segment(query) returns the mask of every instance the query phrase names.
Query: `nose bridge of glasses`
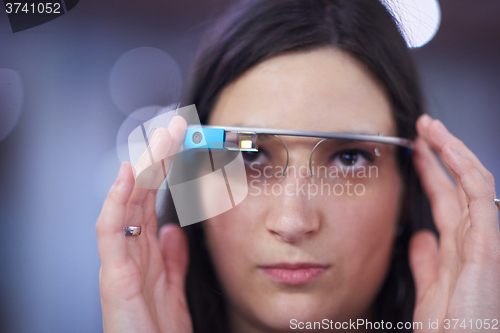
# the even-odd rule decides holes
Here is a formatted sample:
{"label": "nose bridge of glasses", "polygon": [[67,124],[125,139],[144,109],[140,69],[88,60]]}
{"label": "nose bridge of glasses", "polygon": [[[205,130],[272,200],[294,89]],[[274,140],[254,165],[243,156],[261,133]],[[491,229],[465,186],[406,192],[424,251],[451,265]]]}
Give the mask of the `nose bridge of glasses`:
{"label": "nose bridge of glasses", "polygon": [[[312,137],[300,136],[295,136],[273,135],[276,137],[283,143],[287,160],[286,165],[287,165],[286,170],[289,170],[291,168],[306,168],[309,176],[311,176],[310,164],[313,152],[320,142],[326,139]],[[282,156],[281,158],[283,159],[286,157]]]}

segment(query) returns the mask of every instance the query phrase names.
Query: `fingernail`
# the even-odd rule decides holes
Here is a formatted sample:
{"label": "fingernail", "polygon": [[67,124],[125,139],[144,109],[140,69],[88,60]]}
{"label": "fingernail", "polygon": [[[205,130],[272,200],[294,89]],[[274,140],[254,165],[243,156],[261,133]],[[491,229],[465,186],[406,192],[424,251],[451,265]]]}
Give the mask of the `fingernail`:
{"label": "fingernail", "polygon": [[421,116],[421,121],[422,125],[426,127],[432,120],[432,116],[431,118],[428,114],[425,114]]}
{"label": "fingernail", "polygon": [[158,140],[159,138],[159,130],[160,129],[156,128],[153,130],[153,134],[150,136],[149,145],[150,146],[154,145]]}
{"label": "fingernail", "polygon": [[178,117],[181,117],[177,115],[173,117],[170,122],[168,126],[168,130],[170,131],[171,130],[177,125]]}
{"label": "fingernail", "polygon": [[440,131],[447,132],[449,131],[447,129],[441,121],[437,120],[437,126],[438,126]]}

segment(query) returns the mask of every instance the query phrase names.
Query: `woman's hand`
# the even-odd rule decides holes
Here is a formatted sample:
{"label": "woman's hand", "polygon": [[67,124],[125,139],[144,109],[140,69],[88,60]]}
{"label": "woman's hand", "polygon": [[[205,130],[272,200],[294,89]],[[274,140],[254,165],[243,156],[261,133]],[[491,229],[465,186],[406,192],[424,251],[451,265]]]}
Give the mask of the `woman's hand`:
{"label": "woman's hand", "polygon": [[[494,202],[495,194],[495,185],[493,176],[464,144],[446,130],[442,123],[424,114],[417,122],[418,137],[415,143],[414,163],[421,180],[422,185],[431,203],[433,218],[439,233],[439,240],[431,233],[427,231],[418,232],[412,239],[410,246],[410,263],[416,285],[416,306],[413,320],[424,323],[421,332],[498,332],[500,328],[500,237],[498,209]],[[436,152],[454,179],[456,186],[452,182],[432,151]],[[439,329],[429,326],[429,320],[431,324],[438,321]]]}
{"label": "woman's hand", "polygon": [[[184,291],[184,285],[188,262],[187,239],[180,227],[172,225],[163,226],[157,238],[157,218],[155,208],[156,190],[170,167],[172,157],[179,149],[186,131],[186,122],[182,117],[177,116],[172,119],[168,129],[157,129],[152,137],[151,154],[156,162],[151,167],[149,151],[144,153],[134,171],[129,163],[123,163],[116,181],[110,190],[96,225],[100,258],[102,264],[99,276],[104,332],[192,332],[192,326]],[[124,236],[124,226],[142,226],[142,233],[138,236]],[[134,180],[133,172],[140,176],[136,179],[143,187],[138,186]]]}

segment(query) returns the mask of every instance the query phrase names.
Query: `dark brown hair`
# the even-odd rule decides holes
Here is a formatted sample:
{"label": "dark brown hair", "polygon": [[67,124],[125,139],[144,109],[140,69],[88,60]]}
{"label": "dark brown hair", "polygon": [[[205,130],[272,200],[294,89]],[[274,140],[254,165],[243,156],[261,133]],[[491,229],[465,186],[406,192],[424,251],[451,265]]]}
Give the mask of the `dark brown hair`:
{"label": "dark brown hair", "polygon": [[[195,104],[202,124],[206,124],[209,115],[222,89],[235,80],[252,67],[270,57],[285,52],[303,51],[328,46],[332,46],[344,50],[364,64],[385,89],[391,104],[398,136],[413,139],[416,135],[415,123],[423,108],[421,94],[415,69],[410,53],[391,15],[378,0],[252,0],[239,2],[226,13],[207,34],[194,65],[190,88],[183,105]],[[412,166],[402,175],[405,180],[405,194],[403,212],[399,222],[399,232],[396,240],[391,267],[374,305],[376,320],[396,322],[412,320],[415,297],[414,286],[408,263],[408,243],[412,233],[430,221],[428,204]],[[184,228],[189,240],[190,262],[186,283],[186,291],[195,332],[228,332],[225,314],[226,297],[216,277],[205,243],[202,222]],[[168,193],[162,222],[176,222],[177,218],[171,197]]]}

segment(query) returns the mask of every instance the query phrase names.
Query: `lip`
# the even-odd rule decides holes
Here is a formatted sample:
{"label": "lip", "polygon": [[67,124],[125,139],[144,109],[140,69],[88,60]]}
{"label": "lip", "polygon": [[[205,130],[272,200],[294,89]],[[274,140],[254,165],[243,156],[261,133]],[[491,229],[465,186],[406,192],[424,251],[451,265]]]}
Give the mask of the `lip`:
{"label": "lip", "polygon": [[290,285],[301,285],[309,283],[316,279],[327,271],[331,266],[314,263],[279,263],[275,264],[259,266],[259,269],[274,280],[280,283]]}

